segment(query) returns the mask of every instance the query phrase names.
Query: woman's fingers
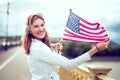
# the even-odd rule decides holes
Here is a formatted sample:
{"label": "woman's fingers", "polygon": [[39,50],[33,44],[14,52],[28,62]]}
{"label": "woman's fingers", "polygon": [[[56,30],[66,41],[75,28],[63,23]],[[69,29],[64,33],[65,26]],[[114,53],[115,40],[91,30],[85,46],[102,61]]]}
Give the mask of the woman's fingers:
{"label": "woman's fingers", "polygon": [[62,38],[58,43],[63,43],[63,42]]}
{"label": "woman's fingers", "polygon": [[106,46],[104,47],[108,48],[108,46],[110,42],[110,41],[111,40],[105,42],[105,44]]}
{"label": "woman's fingers", "polygon": [[107,49],[110,42],[110,40],[104,40],[104,41],[97,44],[97,47],[101,50]]}
{"label": "woman's fingers", "polygon": [[62,50],[63,48],[62,42],[59,42],[59,44],[58,49]]}
{"label": "woman's fingers", "polygon": [[55,49],[58,50],[62,50],[63,49],[63,45],[62,44],[63,40],[60,40],[59,42],[55,44]]}
{"label": "woman's fingers", "polygon": [[110,41],[111,40],[105,42],[107,43],[105,44],[109,45]]}

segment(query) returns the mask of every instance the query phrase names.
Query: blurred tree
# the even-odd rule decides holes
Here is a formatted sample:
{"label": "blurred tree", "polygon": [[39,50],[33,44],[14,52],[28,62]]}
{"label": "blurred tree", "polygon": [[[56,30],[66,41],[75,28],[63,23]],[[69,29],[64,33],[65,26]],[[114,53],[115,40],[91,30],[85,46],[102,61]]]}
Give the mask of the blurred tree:
{"label": "blurred tree", "polygon": [[70,58],[74,58],[84,53],[90,49],[91,47],[91,45],[85,43],[75,42],[70,42],[66,41],[68,42],[64,42],[63,55]]}
{"label": "blurred tree", "polygon": [[[69,58],[74,58],[86,52],[91,49],[93,45],[91,44],[80,42],[82,43],[78,42],[70,42],[66,41],[65,43],[64,41],[63,47],[64,45],[63,51],[62,51],[64,56],[68,57]],[[111,41],[109,46],[108,49],[101,51],[94,55],[95,56],[120,56],[120,45],[118,45],[115,43]]]}

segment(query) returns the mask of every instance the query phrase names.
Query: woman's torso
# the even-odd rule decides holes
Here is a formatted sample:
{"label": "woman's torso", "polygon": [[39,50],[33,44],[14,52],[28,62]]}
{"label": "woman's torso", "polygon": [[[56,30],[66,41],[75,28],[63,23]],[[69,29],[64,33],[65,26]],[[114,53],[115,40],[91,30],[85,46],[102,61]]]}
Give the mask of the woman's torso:
{"label": "woman's torso", "polygon": [[[31,51],[30,55],[27,56],[27,59],[30,71],[32,76],[32,80],[59,80],[59,78],[57,72],[59,67],[55,65],[50,64],[46,62],[40,60],[34,57],[35,54],[40,54],[42,53],[37,53],[35,52],[34,54],[34,51]],[[42,49],[44,46],[47,46],[40,43],[37,44],[41,45]],[[36,41],[31,44],[31,47],[32,48],[33,48],[34,44],[35,42],[36,44]],[[31,49],[29,49],[31,50],[33,49]]]}

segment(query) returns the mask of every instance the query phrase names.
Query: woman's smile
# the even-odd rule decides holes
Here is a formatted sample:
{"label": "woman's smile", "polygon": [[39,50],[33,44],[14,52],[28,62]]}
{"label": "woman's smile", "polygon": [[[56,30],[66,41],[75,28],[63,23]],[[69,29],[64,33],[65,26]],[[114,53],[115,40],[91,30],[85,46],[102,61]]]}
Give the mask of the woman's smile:
{"label": "woman's smile", "polygon": [[39,19],[36,19],[33,23],[31,27],[32,34],[37,38],[42,39],[45,37],[46,30],[45,29],[44,23],[41,19],[37,18]]}

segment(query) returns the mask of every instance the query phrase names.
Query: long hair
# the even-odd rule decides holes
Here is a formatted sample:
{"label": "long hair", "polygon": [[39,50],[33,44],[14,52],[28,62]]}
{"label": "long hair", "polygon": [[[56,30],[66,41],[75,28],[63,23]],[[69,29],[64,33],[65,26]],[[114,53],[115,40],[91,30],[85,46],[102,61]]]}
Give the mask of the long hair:
{"label": "long hair", "polygon": [[[39,14],[31,15],[27,18],[26,24],[26,28],[25,31],[22,42],[22,45],[25,50],[25,52],[27,55],[30,54],[30,48],[32,40],[33,39],[35,38],[31,32],[30,29],[30,27],[35,20],[39,18],[42,20],[44,21],[42,22],[45,22],[43,17],[41,13],[37,13]],[[47,31],[45,28],[46,34],[45,32],[45,37],[42,39],[40,40],[49,47],[50,47],[50,39],[48,35]]]}

